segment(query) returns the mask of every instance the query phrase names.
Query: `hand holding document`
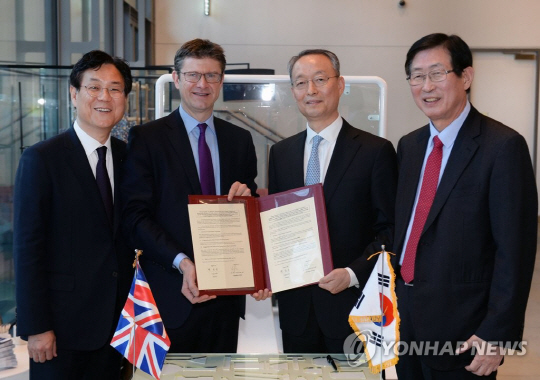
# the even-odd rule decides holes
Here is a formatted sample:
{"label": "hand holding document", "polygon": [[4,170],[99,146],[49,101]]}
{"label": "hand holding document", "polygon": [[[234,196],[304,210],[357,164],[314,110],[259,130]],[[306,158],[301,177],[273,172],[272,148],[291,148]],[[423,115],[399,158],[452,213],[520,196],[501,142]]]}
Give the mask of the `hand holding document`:
{"label": "hand holding document", "polygon": [[333,269],[328,233],[322,185],[317,184],[259,198],[245,197],[235,197],[229,203],[226,196],[190,196],[189,212],[198,283],[200,293],[213,295],[228,294],[256,294],[256,297],[265,297],[266,291],[261,294],[261,290],[267,288],[273,293],[316,283]]}

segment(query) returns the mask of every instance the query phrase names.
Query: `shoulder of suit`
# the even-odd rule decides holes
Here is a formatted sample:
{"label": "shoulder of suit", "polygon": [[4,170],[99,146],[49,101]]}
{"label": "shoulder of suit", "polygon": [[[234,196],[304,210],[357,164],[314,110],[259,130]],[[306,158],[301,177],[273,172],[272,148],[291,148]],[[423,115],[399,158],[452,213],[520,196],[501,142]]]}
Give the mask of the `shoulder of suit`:
{"label": "shoulder of suit", "polygon": [[244,133],[248,133],[249,135],[249,131],[243,128],[229,122],[220,118],[214,116],[214,125],[217,131],[218,130],[222,130],[227,133],[233,133],[235,132],[243,134]]}
{"label": "shoulder of suit", "polygon": [[360,142],[375,145],[383,145],[390,142],[387,139],[376,135],[370,132],[362,130],[353,126],[343,119],[343,125],[342,127],[347,135],[352,137],[355,139],[359,139]]}
{"label": "shoulder of suit", "polygon": [[400,138],[400,142],[403,141],[413,140],[416,141],[419,137],[426,133],[429,137],[430,132],[429,128],[429,124],[427,124],[410,132],[406,134]]}
{"label": "shoulder of suit", "polygon": [[36,143],[26,148],[25,151],[29,150],[32,151],[34,150],[42,152],[46,152],[50,150],[53,152],[58,150],[59,147],[67,144],[71,144],[70,130],[67,130],[57,135],[51,137],[45,140]]}
{"label": "shoulder of suit", "polygon": [[296,134],[286,138],[276,143],[271,147],[274,149],[284,149],[289,146],[298,144],[300,139],[303,142],[305,142],[306,134],[307,136],[306,130],[304,130]]}
{"label": "shoulder of suit", "polygon": [[116,150],[117,149],[121,151],[123,151],[125,150],[127,145],[124,141],[117,138],[113,136],[111,136],[111,144],[112,148]]}
{"label": "shoulder of suit", "polygon": [[505,138],[509,138],[521,134],[514,129],[506,125],[501,122],[479,113],[479,116],[481,120],[481,133],[486,133],[495,137]]}
{"label": "shoulder of suit", "polygon": [[155,120],[150,121],[144,124],[133,126],[130,130],[136,131],[138,133],[158,133],[162,130],[166,128],[170,125],[174,125],[178,124],[178,118],[182,122],[180,118],[173,113],[179,112],[175,110],[170,114]]}

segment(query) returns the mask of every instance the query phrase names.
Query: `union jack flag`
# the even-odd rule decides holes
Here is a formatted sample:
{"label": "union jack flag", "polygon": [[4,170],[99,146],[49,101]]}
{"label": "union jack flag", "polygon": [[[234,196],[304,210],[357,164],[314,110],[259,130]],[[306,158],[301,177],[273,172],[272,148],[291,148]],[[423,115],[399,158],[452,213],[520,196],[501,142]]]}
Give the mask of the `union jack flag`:
{"label": "union jack flag", "polygon": [[136,259],[136,270],[129,295],[120,317],[111,345],[138,368],[159,380],[165,357],[171,345],[148,283],[140,266]]}

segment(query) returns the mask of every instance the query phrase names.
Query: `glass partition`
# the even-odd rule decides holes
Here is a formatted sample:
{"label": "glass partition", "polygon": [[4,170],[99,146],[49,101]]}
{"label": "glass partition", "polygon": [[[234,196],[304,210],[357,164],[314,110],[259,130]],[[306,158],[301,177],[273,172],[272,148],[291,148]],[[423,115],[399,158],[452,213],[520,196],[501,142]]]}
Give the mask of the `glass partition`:
{"label": "glass partition", "polygon": [[[15,319],[13,253],[13,188],[17,166],[24,148],[55,135],[69,128],[76,116],[69,95],[69,75],[72,68],[59,66],[37,67],[18,65],[0,66],[0,163],[0,237],[0,322],[9,323]],[[134,83],[133,90],[130,94],[125,117],[113,130],[114,136],[127,140],[128,129],[132,125],[143,123],[154,119],[154,90],[157,79],[165,73],[171,72],[167,69],[159,67],[154,69],[133,69]]]}
{"label": "glass partition", "polygon": [[[267,164],[269,149],[271,145],[306,128],[306,120],[298,110],[291,91],[289,77],[285,75],[226,75],[221,95],[214,107],[214,115],[250,131],[254,141],[258,162],[258,175],[256,182],[260,188],[267,188]],[[346,88],[340,100],[339,110],[342,117],[355,127],[383,137],[386,133],[386,82],[379,77],[345,76]],[[156,84],[156,118],[166,115],[178,107],[180,100],[178,91],[172,84],[172,75],[163,75]]]}
{"label": "glass partition", "polygon": [[[5,324],[15,319],[13,255],[13,186],[18,163],[24,148],[55,135],[69,128],[76,116],[69,97],[69,77],[71,66],[52,66],[38,67],[18,65],[0,65],[0,167],[0,316]],[[292,95],[288,76],[227,75],[220,98],[215,106],[215,115],[251,131],[255,145],[258,159],[258,174],[257,183],[260,188],[267,188],[267,157],[271,145],[304,129],[307,122],[298,111]],[[134,83],[133,90],[130,94],[125,117],[113,130],[113,135],[127,141],[128,130],[132,125],[144,123],[164,115],[177,108],[180,102],[179,93],[172,83],[169,67],[133,69]],[[345,77],[346,88],[340,102],[340,114],[354,126],[381,136],[385,135],[386,84],[382,79],[375,77]]]}

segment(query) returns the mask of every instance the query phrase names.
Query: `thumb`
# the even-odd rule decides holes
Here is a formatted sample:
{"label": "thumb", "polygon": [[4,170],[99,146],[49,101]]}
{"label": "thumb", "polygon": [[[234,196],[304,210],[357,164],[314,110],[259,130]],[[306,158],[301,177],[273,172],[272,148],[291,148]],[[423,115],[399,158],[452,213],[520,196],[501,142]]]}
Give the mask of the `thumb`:
{"label": "thumb", "polygon": [[474,337],[470,337],[466,342],[462,342],[456,350],[456,354],[458,355],[463,353],[471,349],[472,348],[473,338]]}
{"label": "thumb", "polygon": [[319,281],[319,284],[324,284],[329,282],[330,280],[331,279],[327,276],[322,277]]}

